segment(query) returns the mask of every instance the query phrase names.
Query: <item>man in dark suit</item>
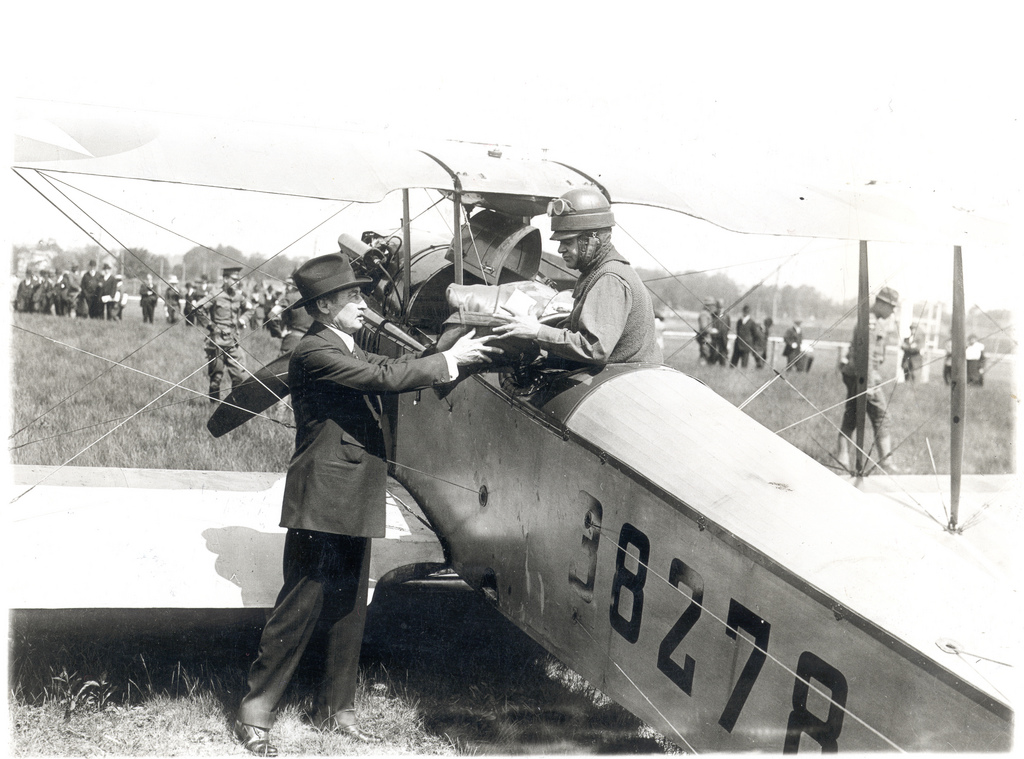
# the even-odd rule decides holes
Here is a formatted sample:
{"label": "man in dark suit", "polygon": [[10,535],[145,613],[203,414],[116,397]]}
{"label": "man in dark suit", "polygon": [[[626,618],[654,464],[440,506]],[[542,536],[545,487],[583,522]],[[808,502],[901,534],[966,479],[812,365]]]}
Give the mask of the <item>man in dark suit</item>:
{"label": "man in dark suit", "polygon": [[117,282],[108,263],[104,263],[102,269],[102,274],[99,280],[99,294],[106,320],[112,320],[116,318],[117,294]]}
{"label": "man in dark suit", "polygon": [[79,316],[87,316],[91,318],[101,318],[105,315],[100,293],[101,282],[100,277],[96,270],[96,260],[89,260],[88,269],[82,276],[80,287],[82,301],[85,305],[85,313],[79,312]]}
{"label": "man in dark suit", "polygon": [[378,393],[411,391],[447,383],[457,378],[460,366],[481,362],[498,349],[483,345],[488,338],[463,337],[449,350],[425,357],[392,359],[362,352],[351,337],[362,327],[366,305],[359,289],[369,280],[357,279],[347,258],[336,254],[313,258],[294,271],[293,278],[301,298],[293,307],[306,309],[314,322],[291,356],[289,382],[297,429],[295,451],[286,476],[281,525],[288,529],[284,552],[284,584],[261,638],[258,657],[249,672],[249,691],[240,704],[234,731],[246,750],[263,757],[278,754],[269,736],[278,704],[317,626],[327,631],[324,679],[315,705],[314,724],[365,743],[377,740],[358,726],[354,707],[358,662],[366,613],[371,538],[384,536],[387,465]]}
{"label": "man in dark suit", "polygon": [[757,326],[750,314],[750,306],[745,304],[742,308],[742,316],[737,321],[735,329],[735,338],[730,366],[735,368],[739,362],[743,369],[747,367],[750,353],[757,349]]}

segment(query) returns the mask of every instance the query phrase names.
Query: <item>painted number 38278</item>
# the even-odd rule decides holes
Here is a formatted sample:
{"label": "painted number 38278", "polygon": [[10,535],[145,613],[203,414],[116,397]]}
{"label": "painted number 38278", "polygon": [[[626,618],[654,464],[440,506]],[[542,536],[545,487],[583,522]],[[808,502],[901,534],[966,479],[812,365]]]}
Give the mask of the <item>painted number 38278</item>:
{"label": "painted number 38278", "polygon": [[[810,651],[804,651],[798,659],[792,697],[792,710],[788,717],[784,753],[795,753],[798,749],[801,735],[806,735],[818,743],[823,751],[836,751],[845,713],[847,683],[843,674]],[[609,621],[612,628],[627,641],[634,643],[638,640],[643,622],[644,592],[648,576],[650,540],[646,534],[626,522],[619,533],[609,611]],[[699,571],[678,558],[673,558],[667,568],[668,581],[675,587],[686,586],[690,595],[689,603],[665,634],[658,649],[657,668],[685,694],[692,697],[694,679],[699,663],[689,654],[682,653],[682,665],[673,657],[688,635],[698,624],[704,610],[705,581]],[[730,599],[725,634],[736,641],[739,628],[751,635],[754,645],[717,722],[727,732],[732,732],[765,662],[770,643],[771,624],[735,599]],[[830,691],[829,713],[824,720],[807,710],[811,680],[817,681]],[[598,537],[585,537],[584,542],[595,560]],[[631,547],[636,569],[626,566]]]}

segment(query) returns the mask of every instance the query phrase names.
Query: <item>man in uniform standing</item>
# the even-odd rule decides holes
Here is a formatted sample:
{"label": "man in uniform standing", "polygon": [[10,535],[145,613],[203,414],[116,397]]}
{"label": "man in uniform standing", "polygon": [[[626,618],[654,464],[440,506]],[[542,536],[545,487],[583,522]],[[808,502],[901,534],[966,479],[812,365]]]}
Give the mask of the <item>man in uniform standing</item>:
{"label": "man in uniform standing", "polygon": [[[885,398],[881,388],[880,366],[884,360],[889,328],[888,320],[898,303],[898,293],[892,287],[882,287],[869,311],[866,342],[861,342],[858,338],[863,332],[863,326],[859,321],[855,328],[854,340],[845,354],[840,358],[840,369],[847,392],[844,413],[838,438],[837,460],[841,466],[850,472],[850,450],[853,445],[852,435],[857,427],[857,397],[861,392],[865,392],[867,403],[867,415],[871,421],[879,454],[878,465],[884,471],[894,474],[897,470],[890,461],[892,446]],[[867,351],[867,367],[866,388],[858,387],[857,367],[861,365]]]}
{"label": "man in uniform standing", "polygon": [[179,281],[176,275],[172,275],[167,281],[167,286],[164,293],[166,319],[169,324],[176,324],[181,313],[181,296],[178,290]]}
{"label": "man in uniform standing", "polygon": [[380,418],[379,393],[412,391],[455,381],[461,366],[482,361],[495,349],[483,344],[487,338],[462,337],[449,350],[424,357],[389,358],[361,351],[352,337],[362,327],[367,306],[359,289],[371,280],[357,278],[346,256],[331,254],[310,259],[292,274],[301,297],[293,307],[305,309],[314,322],[291,356],[289,382],[296,425],[296,447],[286,475],[281,523],[287,530],[283,559],[284,583],[261,637],[258,656],[248,672],[248,691],[240,705],[233,732],[246,750],[261,757],[278,755],[269,737],[279,702],[317,627],[327,630],[323,680],[312,717],[314,725],[366,744],[378,740],[358,725],[355,702],[359,658],[367,607],[371,539],[385,535],[386,449]]}
{"label": "man in uniform standing", "polygon": [[696,334],[696,341],[698,345],[699,353],[699,364],[704,365],[711,363],[711,344],[713,324],[713,316],[716,304],[716,300],[712,297],[706,297],[704,303],[704,307],[698,317],[698,328]]}
{"label": "man in uniform standing", "polygon": [[728,337],[731,325],[731,317],[726,313],[723,299],[717,298],[715,304],[715,310],[712,317],[711,343],[712,341],[711,363],[726,366],[728,359]]}
{"label": "man in uniform standing", "polygon": [[270,312],[271,319],[279,319],[281,343],[280,355],[285,355],[293,351],[312,324],[312,319],[304,309],[295,307],[301,299],[301,295],[295,286],[293,277],[289,277],[286,281],[286,291],[272,308]]}
{"label": "man in uniform standing", "polygon": [[[55,312],[57,316],[67,316],[73,313],[73,308],[69,308],[69,304],[73,302],[71,295],[71,289],[75,279],[69,270],[64,269],[60,274],[55,284]],[[77,282],[75,286],[77,289]]]}
{"label": "man in uniform standing", "polygon": [[225,267],[222,271],[223,280],[221,290],[209,299],[205,308],[203,322],[207,329],[207,335],[205,347],[209,379],[209,396],[211,403],[219,403],[221,383],[225,370],[230,374],[233,389],[247,377],[238,340],[243,315],[248,311],[249,306],[238,284],[241,267]]}
{"label": "man in uniform standing", "polygon": [[81,278],[78,272],[78,267],[77,263],[72,263],[70,267],[70,271],[67,275],[68,280],[66,294],[65,292],[66,301],[65,312],[67,316],[74,318],[80,316],[79,305],[81,292],[80,281]]}

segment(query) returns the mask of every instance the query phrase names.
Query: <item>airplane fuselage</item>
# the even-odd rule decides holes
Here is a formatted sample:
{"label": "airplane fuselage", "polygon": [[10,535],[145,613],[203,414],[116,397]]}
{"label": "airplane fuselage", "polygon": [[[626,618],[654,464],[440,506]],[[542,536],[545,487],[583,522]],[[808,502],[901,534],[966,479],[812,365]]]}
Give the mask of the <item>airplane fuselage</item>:
{"label": "airplane fuselage", "polygon": [[[870,543],[858,568],[837,545],[850,537],[846,522],[875,517],[855,490],[692,379],[665,367],[611,367],[535,407],[509,393],[494,374],[471,378],[442,400],[427,392],[398,400],[395,475],[420,502],[446,547],[456,572],[487,594],[510,619],[569,666],[684,748],[697,750],[1005,750],[1011,745],[1012,713],[1007,706],[922,652],[907,635],[886,628],[883,608],[857,609],[861,594],[914,592],[902,577],[878,585]],[[838,566],[813,567],[822,557],[831,555]],[[787,560],[802,544],[808,561]],[[912,615],[921,599],[906,599],[906,612]],[[846,597],[837,591],[846,583],[856,586]]]}

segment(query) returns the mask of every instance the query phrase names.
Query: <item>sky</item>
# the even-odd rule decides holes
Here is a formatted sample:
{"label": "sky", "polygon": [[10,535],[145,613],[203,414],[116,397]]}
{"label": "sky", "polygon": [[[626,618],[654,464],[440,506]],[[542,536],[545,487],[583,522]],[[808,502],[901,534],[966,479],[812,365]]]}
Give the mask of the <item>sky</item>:
{"label": "sky", "polygon": [[[1012,20],[998,3],[923,12],[919,3],[771,3],[514,3],[292,3],[286,12],[243,3],[154,2],[145,4],[98,2],[86,4],[22,3],[5,11],[10,96],[277,123],[315,125],[556,150],[634,154],[648,160],[684,155],[711,157],[762,183],[784,177],[837,186],[877,183],[910,187],[1018,224],[1021,168],[1021,89],[1013,83],[1023,66]],[[856,295],[856,243],[736,234],[684,217],[623,208],[615,241],[634,264],[680,271],[724,267],[743,284],[751,284],[776,271],[781,284],[811,284],[838,300]],[[338,208],[306,204],[271,208],[253,199],[245,209],[206,200],[205,213],[188,220],[199,240],[271,255]],[[872,287],[890,284],[913,299],[950,299],[952,255],[949,247],[873,244],[870,248]],[[967,303],[989,309],[1013,307],[1018,299],[1018,249],[998,245],[964,251]],[[89,241],[14,176],[5,179],[5,239],[18,244],[51,237],[69,248]],[[298,257],[331,251],[338,233],[374,218],[368,209],[354,209],[288,250]],[[153,240],[127,226],[125,243],[171,254],[192,244]],[[164,211],[154,198],[133,198],[155,214]]]}

